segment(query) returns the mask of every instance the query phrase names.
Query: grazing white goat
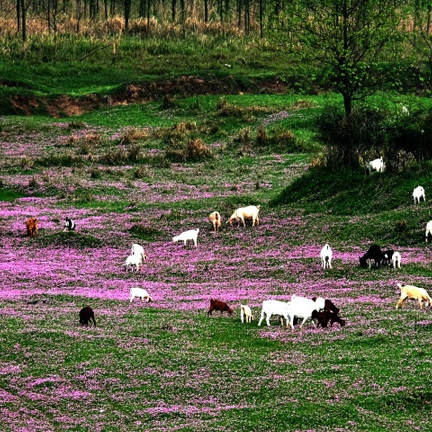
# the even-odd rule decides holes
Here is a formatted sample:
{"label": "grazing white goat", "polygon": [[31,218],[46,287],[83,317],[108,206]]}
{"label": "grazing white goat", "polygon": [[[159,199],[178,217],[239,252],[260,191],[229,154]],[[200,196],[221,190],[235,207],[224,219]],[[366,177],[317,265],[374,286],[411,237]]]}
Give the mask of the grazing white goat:
{"label": "grazing white goat", "polygon": [[249,306],[245,305],[241,305],[240,313],[241,321],[243,324],[246,319],[246,323],[251,323],[253,318],[252,312]]}
{"label": "grazing white goat", "polygon": [[236,220],[237,222],[241,221],[244,227],[245,225],[245,219],[252,219],[252,226],[259,225],[259,216],[260,206],[255,206],[251,205],[246,207],[240,208],[234,211],[234,212],[228,220],[227,223],[233,224]]}
{"label": "grazing white goat", "polygon": [[142,301],[150,302],[153,300],[152,299],[148,292],[144,289],[138,287],[134,287],[130,289],[130,302],[132,302],[135,297],[141,298]]}
{"label": "grazing white goat", "polygon": [[199,228],[195,230],[189,230],[184,232],[177,236],[173,237],[172,241],[174,242],[183,241],[185,246],[187,245],[187,241],[190,240],[194,242],[195,247],[197,247],[197,239],[199,231]]}
{"label": "grazing white goat", "polygon": [[320,253],[320,257],[322,262],[322,267],[323,269],[328,268],[332,268],[331,262],[332,260],[332,251],[329,245],[327,244],[325,244]]}
{"label": "grazing white goat", "polygon": [[137,244],[132,244],[131,253],[133,255],[138,255],[142,257],[142,260],[145,260],[147,257],[145,253],[144,249],[141,245]]}
{"label": "grazing white goat", "polygon": [[140,269],[142,265],[142,256],[140,255],[135,254],[128,256],[125,262],[126,271],[130,268],[128,267],[135,265],[136,267],[136,269],[137,273]]}
{"label": "grazing white goat", "polygon": [[289,304],[288,302],[284,302],[277,300],[267,300],[263,301],[260,319],[257,326],[260,326],[265,316],[267,325],[270,326],[270,319],[272,315],[279,315],[285,318],[286,323],[288,323],[288,308]]}
{"label": "grazing white goat", "polygon": [[432,220],[430,221],[426,224],[425,239],[425,243],[426,241],[427,243],[429,234],[432,235]]}
{"label": "grazing white goat", "polygon": [[392,262],[393,268],[400,268],[401,264],[401,255],[398,251],[394,252],[392,258]]}
{"label": "grazing white goat", "polygon": [[293,332],[294,328],[294,318],[304,318],[299,328],[301,328],[307,319],[312,319],[312,313],[315,309],[318,313],[320,304],[310,299],[304,297],[300,297],[293,294],[290,303],[288,307],[288,314],[290,318],[289,323]]}
{"label": "grazing white goat", "polygon": [[221,217],[218,211],[214,211],[209,215],[209,219],[212,224],[213,228],[213,229],[216,233],[221,227]]}
{"label": "grazing white goat", "polygon": [[417,186],[413,191],[412,195],[414,200],[414,204],[419,203],[422,198],[424,202],[425,200],[425,191],[423,187],[421,186]]}
{"label": "grazing white goat", "polygon": [[385,168],[385,164],[383,160],[383,159],[382,155],[381,157],[371,161],[367,164],[367,169],[370,175],[373,171],[380,172],[384,172]]}
{"label": "grazing white goat", "polygon": [[426,290],[412,285],[408,285],[402,286],[401,284],[397,284],[401,291],[401,295],[400,299],[396,302],[396,310],[400,307],[403,308],[405,304],[407,298],[413,299],[418,301],[421,310],[423,307],[422,302],[425,301],[425,306],[431,305],[432,300]]}

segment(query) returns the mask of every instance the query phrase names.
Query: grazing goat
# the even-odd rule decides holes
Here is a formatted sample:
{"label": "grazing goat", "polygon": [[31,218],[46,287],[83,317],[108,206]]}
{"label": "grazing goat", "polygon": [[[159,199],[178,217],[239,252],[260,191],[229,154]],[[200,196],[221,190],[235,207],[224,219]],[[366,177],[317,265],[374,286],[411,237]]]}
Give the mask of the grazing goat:
{"label": "grazing goat", "polygon": [[393,253],[392,260],[393,268],[400,268],[401,264],[401,254],[397,251]]}
{"label": "grazing goat", "polygon": [[132,302],[133,301],[135,297],[141,298],[142,301],[151,302],[152,302],[152,298],[146,290],[141,288],[135,287],[134,287],[130,289],[130,302]]}
{"label": "grazing goat", "polygon": [[319,312],[315,310],[313,312],[312,310],[311,318],[316,320],[318,323],[322,328],[326,328],[328,325],[329,320],[330,321],[332,327],[335,322],[339,323],[342,328],[347,323],[336,314],[332,312],[326,311],[328,310],[319,311]]}
{"label": "grazing goat", "polygon": [[142,260],[145,260],[147,257],[143,247],[141,245],[137,244],[132,244],[131,250],[131,254],[140,256]]}
{"label": "grazing goat", "polygon": [[419,203],[422,198],[424,202],[425,200],[425,191],[423,187],[421,186],[417,186],[413,191],[412,195],[414,200],[414,204]]}
{"label": "grazing goat", "polygon": [[240,313],[241,321],[243,324],[246,319],[246,323],[251,323],[253,318],[252,312],[249,306],[245,305],[241,305]]}
{"label": "grazing goat", "polygon": [[263,301],[260,319],[257,326],[260,326],[265,316],[266,320],[267,326],[270,326],[270,319],[272,315],[279,315],[284,318],[288,326],[289,317],[288,310],[289,302],[285,302],[277,300],[267,300]]}
{"label": "grazing goat", "polygon": [[246,226],[245,219],[252,219],[252,226],[259,225],[259,216],[260,206],[255,206],[251,205],[251,206],[240,208],[234,211],[234,212],[228,220],[227,222],[232,226],[234,222],[242,222],[243,226]]}
{"label": "grazing goat", "polygon": [[432,220],[430,221],[426,224],[425,238],[425,242],[428,242],[428,236],[431,235],[432,235]]}
{"label": "grazing goat", "polygon": [[80,310],[79,315],[79,321],[82,326],[88,326],[89,322],[93,321],[95,327],[96,327],[96,323],[94,313],[91,307],[87,306]]}
{"label": "grazing goat", "polygon": [[423,309],[422,301],[425,301],[425,306],[431,305],[432,300],[426,290],[412,285],[408,285],[402,286],[401,284],[397,284],[401,291],[401,295],[399,299],[396,304],[396,310],[400,307],[403,308],[407,299],[412,299],[417,300],[421,309]]}
{"label": "grazing goat", "polygon": [[380,247],[376,244],[372,244],[369,248],[368,250],[363,256],[359,258],[360,264],[361,267],[365,268],[367,265],[369,259],[369,269],[371,266],[371,260],[374,260],[374,266],[378,269],[383,258],[383,254]]}
{"label": "grazing goat", "polygon": [[71,219],[66,217],[64,225],[64,229],[63,232],[67,231],[71,231],[75,230],[75,226],[76,228],[75,222]]}
{"label": "grazing goat", "polygon": [[394,251],[390,249],[391,250],[387,250],[382,253],[382,259],[381,264],[384,265],[390,266],[394,252]]}
{"label": "grazing goat", "polygon": [[213,229],[216,233],[221,227],[221,217],[218,211],[214,211],[209,215],[209,219],[212,224]]}
{"label": "grazing goat", "polygon": [[136,269],[137,273],[140,269],[143,263],[142,262],[142,256],[140,255],[134,254],[128,256],[125,262],[125,270],[128,271],[129,267],[135,265],[136,267]]}
{"label": "grazing goat", "polygon": [[38,234],[38,223],[37,219],[32,217],[25,222],[27,234],[30,238],[32,238],[36,235]]}
{"label": "grazing goat", "polygon": [[312,300],[316,303],[318,311],[322,310],[334,313],[334,314],[338,315],[339,311],[339,307],[338,309],[331,300],[320,297],[316,298],[317,297],[313,297]]}
{"label": "grazing goat", "polygon": [[199,231],[199,228],[195,230],[189,230],[184,232],[177,236],[173,237],[172,241],[174,242],[183,241],[185,246],[187,245],[187,241],[190,240],[194,242],[195,247],[197,247],[197,239]]}
{"label": "grazing goat", "polygon": [[294,319],[297,318],[303,319],[300,328],[303,326],[307,319],[311,319],[312,312],[318,310],[318,306],[314,300],[303,297],[300,297],[293,294],[291,300],[290,304],[288,306],[288,314],[290,318],[289,323],[293,332],[294,328]]}
{"label": "grazing goat", "polygon": [[384,172],[385,168],[385,164],[383,160],[383,159],[382,155],[380,158],[370,161],[367,165],[367,169],[370,175],[373,171],[380,172]]}
{"label": "grazing goat", "polygon": [[225,311],[230,315],[234,314],[233,313],[233,310],[224,302],[219,300],[211,299],[210,302],[210,307],[207,313],[209,315],[211,315],[214,310],[218,310],[222,313],[221,314]]}
{"label": "grazing goat", "polygon": [[332,268],[331,264],[332,258],[332,251],[329,245],[327,244],[325,244],[320,253],[320,257],[322,262],[322,267],[323,269],[328,268]]}

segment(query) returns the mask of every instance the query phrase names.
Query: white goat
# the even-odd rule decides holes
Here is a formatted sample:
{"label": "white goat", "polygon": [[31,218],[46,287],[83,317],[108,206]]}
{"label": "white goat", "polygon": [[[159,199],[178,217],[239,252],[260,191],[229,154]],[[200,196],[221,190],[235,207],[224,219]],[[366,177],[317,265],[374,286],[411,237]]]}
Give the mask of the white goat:
{"label": "white goat", "polygon": [[402,286],[401,284],[397,284],[401,291],[401,295],[400,299],[396,302],[396,310],[400,307],[403,308],[405,304],[407,298],[409,298],[417,300],[421,309],[423,309],[422,301],[425,301],[425,306],[431,305],[432,300],[426,290],[412,285],[408,285]]}
{"label": "white goat", "polygon": [[260,319],[257,326],[260,326],[265,316],[267,325],[270,326],[270,319],[272,315],[279,315],[283,317],[288,324],[288,309],[289,303],[276,300],[267,300],[263,301]]}
{"label": "white goat", "polygon": [[246,319],[246,323],[251,323],[253,318],[252,312],[249,306],[245,305],[241,305],[240,313],[241,321],[243,324]]}
{"label": "white goat", "polygon": [[304,318],[299,328],[301,328],[307,319],[311,319],[311,315],[314,310],[319,311],[319,304],[312,300],[304,297],[300,297],[293,294],[290,303],[288,307],[288,314],[290,318],[289,323],[293,332],[294,328],[294,318]]}
{"label": "white goat", "polygon": [[381,172],[384,172],[385,168],[385,164],[383,160],[383,159],[382,155],[381,157],[371,161],[367,164],[367,169],[370,175],[373,171]]}
{"label": "white goat", "polygon": [[213,228],[213,229],[216,233],[221,227],[221,217],[218,211],[214,211],[209,215],[209,219],[212,224]]}
{"label": "white goat", "polygon": [[233,224],[236,220],[237,222],[241,221],[244,227],[245,225],[245,219],[252,219],[252,226],[259,225],[259,216],[260,206],[255,206],[251,205],[246,207],[240,208],[234,211],[234,212],[228,220],[227,223]]}
{"label": "white goat", "polygon": [[133,255],[140,255],[142,258],[142,260],[145,260],[147,257],[145,253],[144,249],[141,245],[137,244],[132,244],[131,253]]}
{"label": "white goat", "polygon": [[183,241],[185,246],[187,245],[187,241],[190,240],[194,242],[195,247],[197,247],[197,239],[199,231],[199,228],[195,230],[189,230],[184,232],[177,236],[173,237],[172,241],[174,242]]}
{"label": "white goat", "polygon": [[331,262],[332,260],[332,251],[329,245],[327,244],[325,244],[320,253],[320,257],[322,262],[322,267],[323,269],[328,268],[332,268]]}
{"label": "white goat", "polygon": [[425,200],[425,191],[423,187],[421,186],[417,186],[413,191],[412,195],[414,200],[414,204],[419,203],[422,198],[424,202]]}
{"label": "white goat", "polygon": [[126,272],[129,268],[129,266],[131,266],[135,265],[136,267],[136,269],[137,273],[140,269],[142,265],[142,256],[140,255],[134,254],[128,256],[125,262]]}
{"label": "white goat", "polygon": [[392,258],[392,262],[393,268],[400,268],[401,264],[401,254],[397,251],[393,253]]}
{"label": "white goat", "polygon": [[430,221],[426,224],[425,239],[425,243],[426,241],[427,243],[429,234],[432,235],[432,220]]}
{"label": "white goat", "polygon": [[142,301],[150,302],[153,300],[152,299],[148,292],[144,289],[136,287],[134,287],[130,289],[130,302],[132,302],[135,297],[141,298]]}

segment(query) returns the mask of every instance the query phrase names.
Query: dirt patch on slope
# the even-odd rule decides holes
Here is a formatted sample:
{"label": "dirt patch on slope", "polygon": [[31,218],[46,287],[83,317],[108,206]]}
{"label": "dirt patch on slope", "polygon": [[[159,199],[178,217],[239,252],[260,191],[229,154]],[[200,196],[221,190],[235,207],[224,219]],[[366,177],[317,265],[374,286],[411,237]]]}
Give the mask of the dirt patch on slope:
{"label": "dirt patch on slope", "polygon": [[188,97],[196,95],[223,95],[247,93],[258,93],[277,94],[286,92],[286,84],[279,82],[276,78],[272,80],[238,80],[233,77],[219,78],[203,78],[192,76],[182,76],[172,80],[163,80],[145,83],[129,84],[110,94],[90,94],[83,97],[73,97],[66,95],[51,98],[28,95],[16,95],[9,98],[9,107],[3,105],[2,110],[9,114],[24,115],[47,114],[53,117],[77,116],[105,106],[126,105],[130,103],[145,103],[161,99],[165,97]]}

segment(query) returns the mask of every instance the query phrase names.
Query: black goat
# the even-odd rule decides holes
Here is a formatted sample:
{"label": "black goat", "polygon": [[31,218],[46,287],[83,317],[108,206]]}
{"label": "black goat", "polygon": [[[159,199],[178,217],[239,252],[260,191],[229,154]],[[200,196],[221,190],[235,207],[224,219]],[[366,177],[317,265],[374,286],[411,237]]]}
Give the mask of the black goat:
{"label": "black goat", "polygon": [[89,322],[93,321],[95,327],[96,327],[96,323],[93,310],[88,306],[87,306],[80,310],[79,315],[79,321],[82,326],[88,326]]}
{"label": "black goat", "polygon": [[[361,257],[359,258],[360,264],[360,266],[364,268],[367,267],[367,261],[373,260],[374,262],[374,267],[379,268],[380,264],[383,259],[383,253],[380,247],[376,244],[372,244],[369,248],[367,252]],[[371,267],[371,264],[369,264],[369,267]]]}

